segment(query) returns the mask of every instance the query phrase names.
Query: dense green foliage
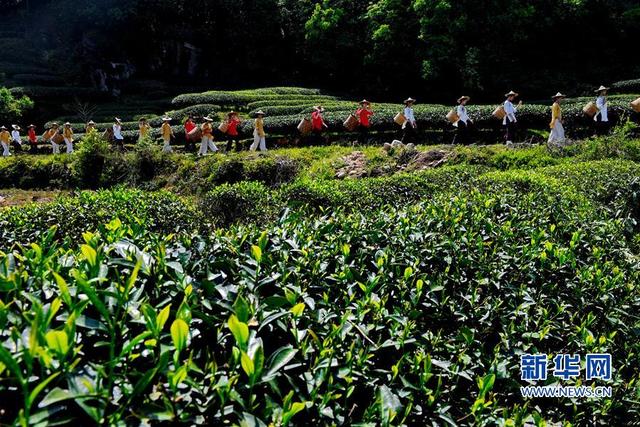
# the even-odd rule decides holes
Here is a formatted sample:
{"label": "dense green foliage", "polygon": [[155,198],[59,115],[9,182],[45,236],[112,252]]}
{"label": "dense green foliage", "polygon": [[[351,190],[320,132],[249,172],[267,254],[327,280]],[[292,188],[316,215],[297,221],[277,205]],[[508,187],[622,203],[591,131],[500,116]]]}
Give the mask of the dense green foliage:
{"label": "dense green foliage", "polygon": [[37,91],[49,69],[65,76],[65,81],[88,87],[91,82],[87,70],[109,70],[110,63],[135,65],[138,78],[156,78],[178,84],[215,81],[226,87],[292,82],[356,92],[367,97],[409,95],[452,100],[462,92],[502,93],[510,87],[535,96],[547,96],[559,89],[570,92],[588,91],[592,85],[637,77],[640,72],[636,56],[627,50],[638,39],[637,21],[640,11],[636,0],[510,0],[463,1],[375,0],[360,4],[345,0],[217,0],[213,1],[85,0],[30,0],[5,8],[7,33],[0,41],[7,62],[18,61],[24,65],[17,74],[34,74],[29,91]]}
{"label": "dense green foliage", "polygon": [[4,87],[0,87],[0,122],[5,123],[10,121],[14,121],[19,118],[29,109],[33,107],[33,101],[28,97],[23,95],[19,97],[12,94],[11,91]]}
{"label": "dense green foliage", "polygon": [[[259,215],[273,202],[267,189],[242,183],[237,189],[262,226],[239,227],[196,236],[188,206],[170,197],[123,191],[97,193],[34,208],[17,208],[4,212],[3,230],[10,230],[32,242],[0,255],[0,319],[3,339],[10,345],[0,348],[0,392],[8,409],[6,421],[105,423],[110,425],[139,420],[208,425],[222,422],[295,425],[367,422],[384,425],[410,424],[514,425],[566,421],[573,424],[626,425],[640,417],[633,398],[637,393],[637,340],[628,339],[637,327],[638,260],[628,255],[633,247],[619,192],[640,176],[640,168],[632,162],[608,161],[532,170],[483,173],[478,169],[466,178],[455,168],[444,168],[427,175],[406,175],[387,182],[366,179],[338,187],[290,190],[289,196],[311,205],[320,193],[322,213],[310,214],[299,208],[269,222]],[[615,361],[614,398],[578,401],[548,400],[543,407],[519,397],[519,355],[527,352],[611,352]],[[57,231],[45,232],[49,217],[69,218]],[[29,235],[27,216],[45,217],[35,228],[41,233]],[[428,181],[440,189],[429,196],[422,188]],[[352,214],[341,209],[347,199],[355,200]],[[231,203],[223,188],[217,193],[222,203]],[[112,217],[121,218],[101,227],[97,224]],[[379,185],[383,188],[372,198],[367,194]],[[452,176],[461,180],[446,187]],[[396,206],[379,208],[387,200]]]}

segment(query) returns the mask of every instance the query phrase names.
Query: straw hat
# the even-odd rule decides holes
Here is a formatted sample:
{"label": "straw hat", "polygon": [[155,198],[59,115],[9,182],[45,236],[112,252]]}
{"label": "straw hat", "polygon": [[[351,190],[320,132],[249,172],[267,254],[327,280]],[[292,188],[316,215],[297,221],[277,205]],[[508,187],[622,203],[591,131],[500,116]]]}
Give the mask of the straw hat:
{"label": "straw hat", "polygon": [[115,120],[115,122],[120,123],[122,122],[120,118],[116,117]]}
{"label": "straw hat", "polygon": [[230,111],[228,114],[229,118],[230,117],[234,115],[236,115],[239,113],[235,111]]}
{"label": "straw hat", "polygon": [[87,125],[91,125],[95,126],[97,124],[92,120],[90,120],[87,124]]}
{"label": "straw hat", "polygon": [[59,126],[60,125],[56,122],[52,122],[54,123],[51,123],[51,127],[54,128]]}
{"label": "straw hat", "polygon": [[321,106],[316,106],[315,105],[314,110],[321,113],[325,111],[323,107]]}
{"label": "straw hat", "polygon": [[141,117],[139,120],[139,122],[147,121],[146,117]]}
{"label": "straw hat", "polygon": [[518,96],[519,94],[515,92],[512,89],[511,91],[505,94],[504,96],[507,97],[514,96]]}
{"label": "straw hat", "polygon": [[71,125],[71,123],[67,122],[65,123],[64,124],[65,127],[70,127]]}
{"label": "straw hat", "polygon": [[1,127],[0,125],[0,130],[7,130],[7,129],[3,124]]}
{"label": "straw hat", "polygon": [[265,113],[261,110],[259,110],[254,113],[257,116],[265,116]]}
{"label": "straw hat", "polygon": [[166,116],[162,118],[162,121],[165,122],[171,121],[173,119],[170,117]]}
{"label": "straw hat", "polygon": [[465,100],[469,100],[472,99],[468,96],[460,96],[462,97],[458,98],[457,103],[460,103]]}
{"label": "straw hat", "polygon": [[368,100],[364,99],[360,101],[359,104],[361,105],[366,104],[370,104],[370,102]]}
{"label": "straw hat", "polygon": [[12,127],[13,129],[18,131],[21,130],[20,126],[16,125],[12,125]]}
{"label": "straw hat", "polygon": [[214,120],[211,117],[207,116],[206,116],[202,119],[207,122],[211,122]]}
{"label": "straw hat", "polygon": [[36,126],[32,124],[31,124],[27,127],[30,129],[31,128],[35,128]]}
{"label": "straw hat", "polygon": [[410,97],[404,100],[404,104],[413,103],[417,102],[416,101],[416,100]]}
{"label": "straw hat", "polygon": [[601,91],[606,91],[610,89],[609,87],[606,87],[602,85],[596,90],[595,91],[596,93],[603,92]]}
{"label": "straw hat", "polygon": [[552,99],[566,98],[566,95],[562,94],[561,92],[557,92],[557,94],[553,96],[552,95]]}

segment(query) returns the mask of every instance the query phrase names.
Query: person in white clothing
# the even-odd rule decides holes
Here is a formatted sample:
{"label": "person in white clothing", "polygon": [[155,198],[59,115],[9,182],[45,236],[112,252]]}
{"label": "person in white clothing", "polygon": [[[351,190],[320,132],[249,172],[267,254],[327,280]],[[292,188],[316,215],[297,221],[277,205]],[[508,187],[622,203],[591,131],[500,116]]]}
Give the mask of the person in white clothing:
{"label": "person in white clothing", "polygon": [[565,141],[565,134],[562,122],[562,114],[560,104],[561,102],[566,96],[559,92],[551,98],[554,102],[551,108],[552,112],[552,118],[550,123],[550,127],[551,131],[548,139],[548,143],[561,143]]}
{"label": "person in white clothing", "polygon": [[458,120],[452,125],[457,128],[456,133],[454,137],[453,144],[468,144],[469,140],[470,126],[473,124],[467,113],[466,105],[471,98],[468,96],[461,96],[457,101],[458,105],[456,111],[458,118]]}
{"label": "person in white clothing", "polygon": [[202,135],[201,144],[198,155],[203,156],[207,154],[208,150],[210,150],[215,153],[218,149],[213,141],[213,129],[212,125],[213,119],[207,116],[203,118],[205,122],[201,127]]}
{"label": "person in white clothing", "polygon": [[120,118],[115,118],[115,121],[113,127],[112,126],[113,132],[113,136],[115,145],[118,149],[123,150],[124,148],[124,138],[122,135],[122,122]]}
{"label": "person in white clothing", "polygon": [[515,139],[516,134],[517,120],[516,118],[517,108],[522,105],[522,100],[516,105],[514,105],[514,100],[519,94],[513,91],[508,92],[510,93],[505,94],[506,99],[503,106],[505,112],[505,116],[503,119],[503,126],[505,126],[505,139],[507,145],[511,145]]}
{"label": "person in white clothing", "polygon": [[595,130],[597,135],[604,135],[608,133],[609,127],[608,111],[607,98],[607,92],[609,88],[601,85],[596,91],[597,95],[596,102],[596,107],[598,108],[598,112],[594,116],[595,126]]}
{"label": "person in white clothing", "polygon": [[60,149],[59,145],[56,141],[56,138],[59,133],[59,126],[56,122],[52,123],[51,128],[49,133],[49,137],[48,141],[51,143],[52,147],[53,154],[60,154]]}
{"label": "person in white clothing", "polygon": [[412,98],[408,98],[404,101],[405,107],[403,113],[405,117],[406,121],[403,125],[403,133],[402,142],[406,144],[409,143],[414,143],[416,135],[416,131],[417,125],[416,120],[414,114],[413,105],[415,104],[416,100]]}
{"label": "person in white clothing", "polygon": [[20,134],[20,132],[21,128],[17,125],[12,125],[12,129],[13,129],[11,133],[12,143],[15,149],[17,150],[21,150],[22,144],[22,140]]}
{"label": "person in white clothing", "polygon": [[251,151],[255,151],[259,147],[262,152],[267,151],[266,144],[266,135],[264,129],[264,119],[265,113],[260,110],[255,113],[256,117],[254,124],[254,141],[250,148]]}
{"label": "person in white clothing", "polygon": [[63,132],[63,136],[66,147],[66,153],[69,154],[73,153],[74,149],[73,147],[74,137],[74,133],[71,127],[71,123],[67,122],[64,125]]}

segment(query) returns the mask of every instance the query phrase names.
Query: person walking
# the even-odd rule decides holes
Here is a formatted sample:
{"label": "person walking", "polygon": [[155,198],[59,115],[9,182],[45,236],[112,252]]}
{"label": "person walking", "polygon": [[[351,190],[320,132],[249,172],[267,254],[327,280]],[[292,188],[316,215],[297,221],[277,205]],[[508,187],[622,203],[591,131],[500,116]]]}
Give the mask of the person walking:
{"label": "person walking", "polygon": [[254,121],[254,141],[250,148],[251,151],[255,151],[259,145],[260,151],[265,152],[267,151],[266,144],[266,135],[264,129],[264,119],[265,113],[260,110],[255,113],[256,117]]}
{"label": "person walking", "polygon": [[240,144],[238,127],[241,123],[237,112],[232,111],[228,113],[227,124],[227,143],[225,149],[225,153],[231,150],[235,141],[236,151],[241,151],[242,148]]}
{"label": "person walking", "polygon": [[190,132],[197,128],[197,126],[195,122],[191,116],[188,117],[184,124],[185,136],[185,151],[191,153],[195,151],[195,141],[190,137]]}
{"label": "person walking", "polygon": [[164,145],[162,151],[164,153],[172,153],[173,151],[171,144],[171,139],[175,136],[172,129],[170,123],[172,119],[171,117],[163,117],[163,123],[161,129],[161,133]]}
{"label": "person walking", "polygon": [[360,107],[356,110],[356,116],[358,119],[358,143],[362,145],[368,143],[369,136],[370,130],[370,119],[374,114],[370,102],[364,99],[359,103]]}
{"label": "person walking", "polygon": [[403,111],[406,120],[402,126],[403,132],[402,142],[406,144],[415,142],[416,136],[417,123],[415,117],[413,107],[416,101],[416,100],[410,97],[404,101],[405,107]]}
{"label": "person walking", "polygon": [[32,154],[36,154],[37,152],[37,136],[35,128],[35,125],[31,124],[28,127],[28,138],[30,146],[29,153]]}
{"label": "person walking", "polygon": [[85,133],[87,134],[96,129],[96,123],[92,120],[91,120],[86,124],[85,129]]}
{"label": "person walking", "polygon": [[469,117],[467,112],[466,105],[470,100],[470,96],[461,96],[457,101],[458,105],[456,108],[456,113],[459,119],[452,125],[456,128],[456,132],[453,140],[453,144],[457,144],[466,145],[470,142],[469,139],[472,123],[473,123]]}
{"label": "person walking", "polygon": [[213,141],[213,124],[212,126],[213,118],[206,116],[208,117],[204,117],[204,122],[201,127],[202,132],[202,136],[200,148],[198,154],[199,156],[203,156],[207,154],[208,150],[210,150],[215,153],[218,149]]}
{"label": "person walking", "polygon": [[142,117],[144,118],[140,118],[139,123],[139,135],[138,142],[140,142],[147,138],[148,138],[151,128],[151,127],[148,123],[146,118]]}
{"label": "person walking", "polygon": [[12,125],[11,139],[12,139],[11,143],[13,146],[15,150],[21,150],[22,145],[22,141],[20,133],[21,129],[19,125]]}
{"label": "person walking", "polygon": [[596,104],[598,111],[594,116],[595,126],[595,131],[596,135],[600,136],[608,134],[609,129],[608,106],[607,100],[607,96],[609,88],[602,85],[595,91],[597,93]]}
{"label": "person walking", "polygon": [[12,155],[9,149],[11,139],[11,135],[10,134],[5,126],[0,126],[0,143],[2,147],[3,151],[2,156],[4,157],[8,157]]}
{"label": "person walking", "polygon": [[504,95],[506,99],[503,105],[505,116],[503,119],[503,125],[505,128],[505,140],[507,145],[512,145],[514,140],[516,139],[517,121],[516,115],[518,106],[519,108],[522,104],[522,100],[517,105],[514,105],[515,98],[520,95],[512,90]]}
{"label": "person walking", "polygon": [[55,122],[51,124],[51,127],[47,136],[48,140],[48,141],[52,146],[52,151],[54,155],[60,154],[60,149],[59,145],[56,141],[56,138],[59,133],[59,127],[58,123]]}
{"label": "person walking", "polygon": [[551,108],[552,114],[552,118],[550,123],[550,127],[551,131],[548,139],[548,143],[563,143],[565,140],[565,135],[564,128],[562,122],[562,113],[560,103],[566,96],[559,92],[552,97],[553,101],[554,101]]}
{"label": "person walking", "polygon": [[124,138],[122,134],[122,123],[121,119],[116,117],[114,123],[112,127],[113,133],[113,137],[114,143],[116,148],[123,152],[124,148]]}
{"label": "person walking", "polygon": [[312,140],[314,145],[323,145],[327,143],[327,140],[324,138],[323,133],[324,129],[328,128],[323,115],[325,110],[321,105],[315,106],[311,117],[312,127]]}
{"label": "person walking", "polygon": [[66,147],[66,153],[69,154],[73,153],[74,149],[73,146],[74,138],[73,140],[74,133],[69,122],[68,122],[64,124],[63,135],[64,140]]}

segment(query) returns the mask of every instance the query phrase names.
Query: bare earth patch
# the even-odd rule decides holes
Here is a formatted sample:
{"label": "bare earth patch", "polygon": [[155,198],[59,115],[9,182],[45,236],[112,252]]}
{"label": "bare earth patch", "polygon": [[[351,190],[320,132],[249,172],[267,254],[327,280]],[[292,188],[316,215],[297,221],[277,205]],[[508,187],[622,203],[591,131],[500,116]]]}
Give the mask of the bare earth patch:
{"label": "bare earth patch", "polygon": [[0,208],[5,207],[26,205],[32,203],[44,203],[52,201],[61,195],[66,194],[66,192],[58,190],[49,191],[45,190],[31,190],[9,189],[0,189]]}

